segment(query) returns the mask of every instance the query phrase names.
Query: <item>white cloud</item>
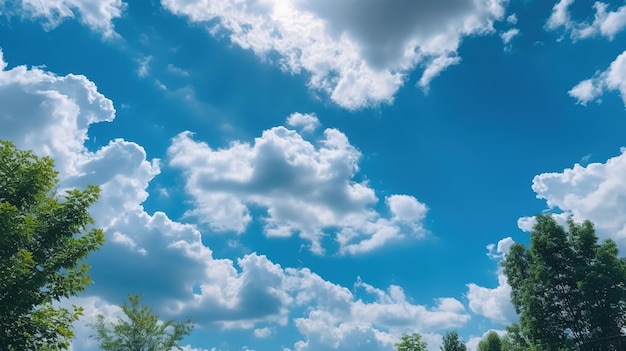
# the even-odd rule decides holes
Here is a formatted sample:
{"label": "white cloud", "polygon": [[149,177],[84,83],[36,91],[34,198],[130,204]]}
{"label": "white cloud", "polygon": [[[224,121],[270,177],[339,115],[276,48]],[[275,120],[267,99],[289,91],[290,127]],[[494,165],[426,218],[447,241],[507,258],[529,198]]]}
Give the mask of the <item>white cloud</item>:
{"label": "white cloud", "polygon": [[415,305],[408,302],[401,287],[392,285],[386,290],[382,290],[357,280],[354,289],[362,289],[369,296],[375,298],[374,302],[367,303],[360,299],[356,299],[349,290],[323,280],[318,276],[307,270],[301,270],[296,273],[299,296],[295,298],[297,303],[310,305],[310,310],[307,316],[295,319],[296,326],[305,339],[297,342],[294,346],[295,350],[394,350],[393,344],[398,341],[400,335],[405,332],[419,332],[430,342],[431,350],[440,343],[441,336],[433,332],[463,326],[470,318],[462,304],[458,300],[451,298],[441,298],[436,300],[436,306],[431,308],[420,305]]}
{"label": "white cloud", "polygon": [[207,144],[194,141],[189,133],[183,133],[174,138],[168,151],[170,165],[182,169],[186,178],[186,192],[192,196],[195,206],[188,214],[207,224],[215,231],[229,231],[242,233],[252,220],[248,206],[253,205],[266,209],[267,214],[262,220],[266,237],[290,236],[296,233],[310,242],[312,251],[319,254],[325,252],[320,243],[323,235],[334,232],[342,254],[355,254],[373,250],[392,240],[407,237],[421,237],[425,232],[421,224],[428,208],[413,197],[405,195],[392,195],[385,200],[392,217],[387,219],[373,208],[378,201],[373,189],[365,181],[359,182],[353,180],[359,169],[360,152],[350,144],[346,136],[336,129],[325,129],[323,138],[314,145],[296,132],[282,127],[276,127],[265,131],[252,144],[235,141],[228,148],[213,150]]}
{"label": "white cloud", "polygon": [[498,272],[498,286],[494,288],[487,288],[471,283],[467,284],[468,289],[467,296],[469,302],[469,306],[472,312],[486,317],[495,323],[508,324],[516,319],[516,314],[513,306],[510,301],[511,288],[508,284],[501,268]]}
{"label": "white cloud", "polygon": [[505,32],[501,33],[501,35],[500,35],[502,40],[505,45],[510,43],[511,40],[520,33],[519,29],[515,28],[513,28],[508,30]]}
{"label": "white cloud", "polygon": [[83,163],[89,158],[89,153],[83,144],[87,139],[87,129],[90,124],[114,120],[115,111],[112,102],[97,91],[96,85],[81,75],[58,76],[38,68],[28,68],[24,66],[18,66],[6,71],[8,65],[4,60],[0,49],[0,125],[0,137],[14,141],[18,146],[31,149],[41,155],[52,156],[56,161],[57,170],[61,173],[61,177],[67,177],[79,173]]}
{"label": "white cloud", "polygon": [[[95,31],[101,33],[104,38],[112,38],[120,36],[114,31],[113,20],[122,16],[124,10],[127,4],[120,0],[46,0],[42,1],[38,0],[13,0],[13,11],[5,11],[9,14],[16,14],[29,19],[42,19],[44,22],[44,27],[48,30],[54,29],[65,20],[77,17],[80,22]],[[0,13],[4,12],[0,8]]]}
{"label": "white cloud", "polygon": [[553,6],[552,12],[546,24],[547,28],[553,30],[558,28],[562,26],[567,26],[571,21],[569,12],[568,8],[575,0],[561,0]]}
{"label": "white cloud", "polygon": [[255,329],[253,333],[255,337],[260,338],[264,338],[268,337],[272,334],[272,330],[270,328],[266,327],[262,328],[259,328]]}
{"label": "white cloud", "polygon": [[514,242],[510,236],[506,238],[502,239],[496,244],[491,244],[487,245],[487,251],[488,249],[487,256],[492,259],[501,260],[507,254],[511,246]]}
{"label": "white cloud", "polygon": [[363,2],[355,0],[340,1],[322,0],[289,0],[243,1],[161,0],[162,5],[173,13],[187,17],[190,21],[205,23],[215,35],[227,34],[233,43],[245,49],[249,49],[265,60],[277,52],[281,68],[292,73],[307,72],[310,76],[309,86],[325,92],[338,104],[349,109],[392,102],[395,92],[403,85],[408,73],[419,66],[425,69],[419,83],[425,90],[430,81],[447,67],[460,62],[457,51],[463,38],[472,35],[484,35],[493,32],[493,23],[503,19],[508,0],[450,0],[421,2],[401,0],[387,1],[382,0]]}
{"label": "white cloud", "polygon": [[507,23],[513,25],[517,24],[518,20],[517,16],[514,12],[514,14],[509,15],[506,20]]}
{"label": "white cloud", "polygon": [[[144,149],[140,145],[120,139],[112,140],[109,144],[94,152],[88,151],[83,144],[87,139],[87,130],[90,124],[113,119],[115,111],[111,101],[98,92],[96,86],[83,76],[69,75],[60,77],[40,69],[19,66],[7,71],[7,64],[0,58],[0,108],[0,120],[4,128],[0,129],[0,138],[12,140],[18,147],[32,150],[41,155],[48,155],[55,159],[62,187],[82,187],[89,183],[99,185],[101,189],[100,200],[90,209],[97,225],[105,230],[107,243],[101,250],[90,254],[91,274],[96,282],[90,292],[108,301],[119,302],[125,298],[125,294],[143,291],[159,292],[146,297],[146,301],[158,301],[164,313],[175,315],[183,311],[195,317],[199,324],[231,326],[237,324],[248,327],[256,321],[266,320],[277,321],[283,320],[290,297],[278,289],[283,276],[281,269],[262,256],[252,254],[239,259],[236,264],[230,260],[213,258],[211,250],[202,244],[200,232],[193,226],[172,221],[165,213],[157,212],[151,215],[145,212],[141,204],[148,198],[147,188],[150,181],[160,172],[158,160],[147,161]],[[194,293],[194,288],[198,288],[201,293]]]}
{"label": "white cloud", "polygon": [[[222,327],[252,329],[261,323],[269,326],[255,329],[257,336],[267,335],[267,328],[285,325],[290,317],[295,319],[305,341],[296,344],[296,348],[322,350],[329,345],[343,345],[360,335],[374,344],[390,348],[402,331],[418,330],[431,340],[438,340],[437,330],[462,326],[470,318],[461,303],[451,298],[437,299],[433,308],[410,303],[401,288],[395,285],[383,290],[358,282],[356,286],[375,296],[375,302],[364,302],[346,288],[327,281],[307,269],[284,268],[255,253],[233,260],[215,258],[212,251],[202,243],[201,234],[194,225],[172,221],[164,212],[148,213],[141,207],[147,196],[148,183],[160,172],[158,160],[147,160],[145,150],[138,144],[118,139],[93,152],[84,147],[89,124],[113,120],[115,111],[111,101],[98,92],[96,86],[85,77],[76,75],[58,76],[40,69],[21,66],[6,70],[7,64],[0,58],[0,100],[6,103],[0,103],[0,138],[13,140],[18,147],[34,149],[36,153],[54,157],[63,186],[82,186],[88,183],[101,185],[101,199],[91,210],[97,225],[105,230],[107,241],[101,250],[90,254],[91,274],[95,282],[82,297],[69,301],[85,307],[85,316],[76,326],[77,339],[73,343],[73,350],[95,351],[96,344],[87,337],[92,332],[86,325],[100,313],[111,318],[120,317],[120,308],[114,304],[124,301],[127,293],[144,292],[146,304],[154,307],[163,319],[191,317],[200,328]],[[340,132],[330,130],[320,150],[308,145],[311,150],[323,151],[326,169],[349,175],[355,170],[358,155]],[[389,196],[391,218],[383,221],[411,226],[425,208],[409,197]],[[370,188],[357,186],[349,194],[360,200],[359,194],[374,196]],[[326,330],[318,324],[331,317]],[[296,137],[296,133],[280,129],[282,133]],[[344,203],[346,214],[354,203]],[[351,155],[356,158],[347,163],[345,155]],[[185,350],[201,350],[188,345]]]}
{"label": "white cloud", "polygon": [[599,35],[606,37],[611,40],[621,31],[626,27],[626,6],[619,7],[616,11],[607,11],[609,4],[601,2],[595,2],[593,6],[595,10],[594,19],[592,23],[584,22],[577,22],[571,19],[569,8],[574,2],[574,0],[560,0],[553,8],[551,15],[546,24],[547,30],[555,30],[562,27],[565,31],[570,33],[572,40],[584,39],[593,37]]}
{"label": "white cloud", "polygon": [[444,70],[451,66],[459,64],[461,62],[461,58],[457,56],[440,56],[433,59],[426,67],[418,83],[418,85],[427,92],[431,81],[436,77],[440,75]]}
{"label": "white cloud", "polygon": [[533,228],[536,223],[536,221],[535,217],[522,217],[518,219],[517,224],[518,228],[523,231],[526,232],[531,232]]}
{"label": "white cloud", "polygon": [[304,132],[311,132],[315,130],[315,129],[321,125],[315,113],[308,114],[296,113],[291,114],[286,121],[286,125],[296,128],[300,128]]}
{"label": "white cloud", "polygon": [[178,75],[182,76],[187,77],[189,76],[189,72],[172,64],[168,64],[167,68],[168,72]]}
{"label": "white cloud", "polygon": [[[467,284],[468,289],[467,296],[471,311],[488,318],[493,322],[504,324],[510,323],[516,319],[516,314],[513,306],[510,301],[511,288],[507,281],[502,268],[499,268],[497,273],[498,281],[498,286],[494,288],[488,288],[479,286],[473,283]],[[506,255],[514,242],[510,236],[501,240],[496,244],[489,244],[487,247],[487,256],[500,262]]]}
{"label": "white cloud", "polygon": [[626,149],[622,148],[620,155],[610,158],[604,163],[591,163],[584,167],[578,164],[561,172],[545,173],[535,176],[532,187],[539,199],[545,199],[549,208],[562,210],[561,218],[571,215],[575,221],[590,220],[594,222],[599,238],[610,238],[616,241],[622,250],[626,248],[626,181],[623,175],[626,174]]}
{"label": "white cloud", "polygon": [[98,345],[96,340],[90,337],[94,334],[94,330],[90,325],[96,322],[98,315],[103,315],[107,321],[114,322],[124,317],[124,313],[118,305],[110,304],[98,297],[90,296],[92,297],[74,297],[62,301],[61,305],[68,308],[72,305],[81,306],[83,309],[83,314],[81,318],[75,322],[73,330],[74,334],[74,338],[70,347],[69,351],[95,351],[99,350]]}
{"label": "white cloud", "polygon": [[139,64],[138,72],[138,76],[142,78],[148,76],[149,74],[149,67],[150,63],[153,59],[153,56],[147,56],[137,61]]}
{"label": "white cloud", "polygon": [[626,50],[612,62],[607,70],[597,73],[591,78],[580,82],[567,93],[577,99],[577,103],[584,105],[589,102],[596,100],[606,91],[615,91],[619,92],[626,107]]}

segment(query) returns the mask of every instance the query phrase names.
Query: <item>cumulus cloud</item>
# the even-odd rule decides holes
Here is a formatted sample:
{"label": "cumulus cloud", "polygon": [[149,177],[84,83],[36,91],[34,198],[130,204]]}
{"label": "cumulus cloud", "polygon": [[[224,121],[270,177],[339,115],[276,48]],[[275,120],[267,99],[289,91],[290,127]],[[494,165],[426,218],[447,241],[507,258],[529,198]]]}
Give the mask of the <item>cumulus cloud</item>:
{"label": "cumulus cloud", "polygon": [[306,304],[310,306],[310,310],[306,316],[294,319],[296,326],[305,339],[294,343],[295,350],[395,350],[393,344],[397,342],[400,335],[405,332],[418,332],[430,341],[431,345],[437,345],[441,338],[435,331],[463,326],[470,318],[462,304],[458,300],[451,298],[436,299],[436,306],[430,308],[420,305],[415,305],[409,302],[400,287],[392,285],[386,290],[381,290],[363,282],[359,278],[355,284],[355,288],[364,291],[366,295],[376,300],[368,303],[357,298],[347,289],[325,281],[308,270],[301,270],[292,276],[297,277],[299,295],[295,301],[299,304]]}
{"label": "cumulus cloud", "polygon": [[248,206],[253,205],[266,209],[266,215],[262,219],[265,235],[269,237],[283,237],[297,234],[310,242],[312,251],[318,254],[324,253],[321,243],[321,237],[328,233],[334,233],[342,254],[354,254],[374,250],[391,240],[407,237],[418,237],[424,234],[422,222],[427,210],[426,206],[413,197],[406,195],[393,195],[385,198],[391,217],[385,217],[374,209],[378,201],[374,191],[366,181],[358,182],[353,179],[359,170],[358,164],[361,154],[348,140],[344,134],[335,129],[326,129],[321,140],[314,144],[306,140],[298,133],[281,126],[264,131],[252,144],[238,141],[232,142],[229,147],[215,150],[204,143],[193,140],[190,132],[184,132],[174,138],[168,152],[171,166],[182,169],[186,179],[186,191],[193,198],[194,208],[186,214],[196,217],[216,231],[244,232],[252,219]]}
{"label": "cumulus cloud", "polygon": [[569,9],[575,0],[561,0],[553,7],[551,15],[546,24],[547,30],[554,30],[562,28],[569,33],[572,40],[586,39],[600,35],[612,40],[616,34],[622,31],[626,25],[626,6],[620,7],[614,11],[608,11],[609,4],[601,2],[595,2],[593,6],[595,13],[593,22],[577,22],[572,19]]}
{"label": "cumulus cloud", "polygon": [[576,98],[578,103],[584,105],[591,101],[597,100],[605,91],[618,91],[626,107],[626,50],[610,64],[608,69],[602,72],[597,72],[592,78],[584,80],[579,83],[568,92],[569,96]]}
{"label": "cumulus cloud", "polygon": [[296,113],[291,114],[286,121],[286,125],[296,128],[300,128],[304,132],[311,132],[315,130],[315,129],[321,125],[315,113],[309,114]]}
{"label": "cumulus cloud", "polygon": [[[495,323],[508,324],[516,319],[516,314],[513,306],[510,301],[511,288],[507,281],[502,268],[499,268],[497,273],[498,281],[498,286],[494,288],[486,288],[473,283],[467,284],[468,289],[467,296],[469,303],[470,310],[475,313],[486,317]],[[489,244],[487,247],[487,254],[490,258],[498,260],[498,264],[505,257],[514,241],[509,237],[500,240],[497,244]]]}
{"label": "cumulus cloud", "polygon": [[0,137],[14,141],[18,146],[31,149],[41,155],[51,156],[57,160],[56,165],[62,178],[77,174],[89,156],[84,144],[87,139],[87,129],[90,124],[114,120],[115,111],[112,102],[97,91],[96,85],[81,75],[58,76],[38,68],[29,68],[25,66],[17,66],[7,70],[8,63],[4,61],[2,52],[0,49],[0,122],[3,126],[0,130]]}
{"label": "cumulus cloud", "polygon": [[494,288],[487,288],[471,283],[467,284],[468,289],[467,296],[469,302],[469,306],[472,312],[483,316],[489,319],[493,322],[507,325],[516,319],[516,314],[513,306],[510,301],[511,287],[507,284],[506,277],[500,268],[498,274],[498,286]]}
{"label": "cumulus cloud", "polygon": [[7,6],[5,10],[0,9],[0,14],[17,15],[34,20],[43,20],[43,25],[45,29],[50,30],[55,28],[65,20],[77,17],[80,22],[94,31],[101,33],[104,38],[113,38],[119,36],[114,29],[113,20],[122,16],[124,10],[127,4],[120,0],[47,0],[43,1],[37,0],[6,0],[12,6]]}
{"label": "cumulus cloud", "polygon": [[[264,257],[251,254],[236,261],[214,259],[211,250],[202,244],[200,232],[191,225],[172,221],[165,213],[157,212],[151,215],[145,212],[141,204],[148,198],[147,188],[149,183],[160,171],[158,160],[147,161],[144,149],[140,145],[120,139],[112,140],[109,144],[92,153],[83,145],[87,137],[88,126],[93,123],[113,120],[115,111],[111,101],[98,92],[96,86],[84,76],[69,75],[60,77],[40,69],[20,66],[5,71],[7,64],[0,59],[0,102],[0,120],[4,128],[0,129],[0,138],[11,140],[18,146],[55,159],[62,187],[80,187],[90,184],[99,185],[103,193],[91,211],[97,225],[105,230],[108,244],[90,256],[91,274],[95,281],[92,292],[110,301],[120,302],[124,297],[120,292],[158,291],[153,301],[158,301],[166,312],[176,314],[186,310],[181,305],[185,300],[187,309],[193,306],[193,312],[203,316],[195,318],[201,323],[209,324],[224,320],[239,320],[243,324],[266,318],[276,321],[286,310],[282,307],[289,302],[289,296],[274,290],[277,268]],[[159,278],[146,273],[158,268]],[[257,303],[264,308],[252,308]]]}
{"label": "cumulus cloud", "polygon": [[532,188],[536,193],[538,198],[546,200],[548,208],[564,211],[559,217],[564,218],[571,215],[576,222],[588,219],[594,222],[598,236],[602,238],[610,238],[616,241],[621,249],[626,249],[626,182],[623,176],[626,171],[626,148],[622,148],[620,155],[610,158],[604,163],[591,163],[586,166],[578,164],[561,172],[544,173],[534,177]]}
{"label": "cumulus cloud", "polygon": [[426,89],[430,81],[447,67],[460,62],[457,51],[463,38],[472,35],[483,35],[493,32],[493,22],[504,19],[506,0],[385,1],[381,0],[362,2],[356,0],[338,1],[323,0],[243,1],[161,0],[162,5],[171,12],[186,17],[192,22],[205,23],[214,35],[227,35],[234,44],[252,51],[263,59],[268,59],[276,54],[280,57],[278,64],[286,71],[293,73],[305,72],[310,76],[309,84],[312,88],[326,92],[334,102],[348,109],[352,109],[392,102],[394,94],[404,83],[409,72],[419,66],[425,70],[418,84]]}
{"label": "cumulus cloud", "polygon": [[[84,296],[68,301],[85,307],[85,317],[76,327],[77,337],[72,346],[73,350],[95,350],[96,346],[87,336],[92,333],[86,325],[99,313],[113,319],[121,316],[118,304],[126,298],[125,293],[145,292],[145,302],[165,319],[191,317],[199,327],[246,328],[258,337],[266,336],[274,327],[285,325],[292,317],[304,340],[295,344],[296,349],[337,349],[332,345],[343,345],[358,336],[389,349],[403,331],[418,330],[434,341],[439,339],[438,330],[462,326],[470,318],[461,303],[453,298],[437,299],[433,308],[411,303],[398,285],[382,290],[358,281],[355,286],[374,298],[373,302],[363,301],[346,288],[325,280],[306,268],[284,268],[270,261],[267,257],[254,253],[233,260],[214,257],[212,250],[203,244],[200,231],[193,225],[173,221],[163,212],[147,213],[142,205],[148,196],[149,182],[161,172],[158,160],[148,160],[144,149],[139,144],[116,138],[94,152],[84,146],[90,124],[113,120],[115,112],[111,101],[97,91],[96,86],[85,77],[73,75],[59,76],[41,69],[18,66],[7,70],[8,64],[0,57],[0,99],[6,103],[0,103],[0,138],[13,140],[20,148],[34,149],[37,154],[53,156],[58,166],[60,180],[64,187],[98,184],[103,189],[100,201],[91,210],[98,226],[104,229],[108,240],[102,249],[90,255],[91,275],[95,282]],[[323,174],[331,178],[338,172],[347,175],[355,170],[357,154],[340,132],[330,130],[321,148],[300,145],[316,151],[326,170]],[[385,221],[410,228],[422,215],[415,213],[426,209],[410,197],[397,195],[387,199],[390,215]],[[357,199],[374,195],[370,188],[347,181],[348,187],[357,187],[347,193]],[[275,133],[297,137],[297,133],[280,128]],[[348,201],[341,205],[346,214],[354,204]],[[345,155],[351,155],[356,158],[347,163]],[[204,177],[210,179],[211,173],[205,169]],[[185,350],[201,350],[188,345]],[[320,326],[329,318],[327,328]],[[223,163],[234,169],[240,166]]]}

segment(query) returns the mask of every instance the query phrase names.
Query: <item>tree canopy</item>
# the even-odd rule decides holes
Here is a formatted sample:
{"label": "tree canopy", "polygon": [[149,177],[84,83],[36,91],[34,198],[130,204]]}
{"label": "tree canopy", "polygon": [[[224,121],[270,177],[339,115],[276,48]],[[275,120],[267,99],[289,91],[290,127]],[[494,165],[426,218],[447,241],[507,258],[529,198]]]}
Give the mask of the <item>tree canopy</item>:
{"label": "tree canopy", "polygon": [[440,346],[441,351],[466,351],[466,346],[464,342],[460,339],[457,330],[453,330],[446,333],[443,338],[441,348]]}
{"label": "tree canopy", "polygon": [[192,332],[193,324],[190,319],[183,323],[179,323],[172,320],[160,322],[159,315],[155,314],[149,307],[140,304],[142,299],[141,295],[130,295],[127,302],[122,305],[122,309],[126,317],[114,323],[108,322],[103,315],[98,315],[97,321],[93,326],[96,332],[92,337],[97,340],[101,349],[107,351],[118,351],[122,350],[137,351],[161,351],[182,350],[178,342]]}
{"label": "tree canopy", "polygon": [[395,345],[398,351],[427,351],[427,344],[421,340],[421,335],[418,333],[413,333],[409,335],[405,334],[403,335],[400,342]]}
{"label": "tree canopy", "polygon": [[478,344],[478,351],[502,351],[502,342],[499,334],[494,331],[490,331]]}
{"label": "tree canopy", "polygon": [[97,200],[99,192],[98,187],[90,186],[83,190],[70,190],[59,196],[56,188],[58,181],[53,161],[48,157],[39,158],[29,151],[20,151],[11,142],[0,141],[0,234],[0,324],[0,343],[4,350],[61,350],[69,348],[69,341],[73,335],[71,325],[80,315],[81,308],[62,308],[52,304],[61,299],[76,295],[91,282],[88,272],[89,268],[83,261],[90,252],[99,248],[105,242],[102,230],[89,228],[93,221],[87,210]]}
{"label": "tree canopy", "polygon": [[568,230],[557,224],[553,217],[548,215],[538,215],[531,235],[530,248],[514,243],[503,262],[504,272],[512,288],[511,299],[520,317],[521,335],[528,337],[529,341],[539,349],[548,351],[557,350],[618,350],[626,317],[626,262],[618,257],[618,250],[614,241],[606,240],[599,244],[592,223],[588,221],[578,224],[568,219]]}

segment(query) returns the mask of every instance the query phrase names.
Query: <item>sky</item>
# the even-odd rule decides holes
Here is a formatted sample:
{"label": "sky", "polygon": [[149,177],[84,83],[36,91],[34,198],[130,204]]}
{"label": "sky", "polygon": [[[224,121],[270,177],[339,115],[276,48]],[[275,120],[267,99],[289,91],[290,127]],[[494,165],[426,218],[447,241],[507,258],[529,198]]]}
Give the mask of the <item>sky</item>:
{"label": "sky", "polygon": [[303,351],[350,350],[391,351],[403,333],[419,332],[432,351],[439,349],[442,335],[455,328],[473,351],[480,337],[490,330],[500,331],[518,318],[509,301],[510,288],[498,265],[513,242],[528,243],[534,215],[550,210],[562,222],[568,217],[593,221],[600,239],[613,239],[626,250],[626,34],[626,4],[622,2],[503,0],[234,0],[0,0],[0,138],[54,159],[59,175],[59,190],[97,184],[103,193],[90,213],[106,234],[106,244],[88,257],[94,283],[83,294],[62,303],[84,306],[84,317],[76,324],[72,350],[98,350],[89,325],[100,313],[113,322],[122,316],[119,306],[129,294],[139,293],[162,319],[195,320],[195,331],[181,342],[186,351],[249,350]]}

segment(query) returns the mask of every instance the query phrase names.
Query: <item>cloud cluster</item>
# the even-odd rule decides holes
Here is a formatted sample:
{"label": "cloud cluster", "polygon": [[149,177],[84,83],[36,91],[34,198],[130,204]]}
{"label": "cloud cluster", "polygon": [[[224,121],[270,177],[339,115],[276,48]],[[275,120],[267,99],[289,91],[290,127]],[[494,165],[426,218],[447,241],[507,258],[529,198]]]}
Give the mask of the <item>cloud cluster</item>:
{"label": "cloud cluster", "polygon": [[626,171],[626,148],[622,148],[620,155],[610,158],[604,163],[592,163],[586,166],[576,164],[572,167],[559,172],[544,173],[534,177],[532,188],[536,193],[538,198],[546,200],[548,208],[562,210],[561,218],[571,215],[577,222],[587,219],[594,222],[599,238],[610,238],[616,241],[622,250],[626,249],[626,181],[623,176]]}
{"label": "cloud cluster", "polygon": [[440,342],[441,336],[433,333],[437,331],[463,326],[470,318],[464,307],[458,300],[451,298],[439,298],[433,308],[411,304],[400,287],[392,285],[385,291],[364,283],[359,278],[355,284],[355,289],[361,290],[368,296],[374,297],[375,301],[369,303],[355,297],[349,290],[326,281],[305,269],[297,271],[289,270],[297,280],[298,287],[295,303],[308,307],[309,313],[304,317],[294,319],[296,326],[305,339],[295,343],[294,350],[360,350],[364,349],[387,350],[395,350],[393,346],[401,333],[418,331],[431,341],[428,345],[435,349]]}
{"label": "cloud cluster", "polygon": [[[193,140],[190,132],[184,132],[174,138],[168,152],[171,166],[182,169],[186,180],[186,192],[193,197],[194,209],[186,213],[207,224],[215,231],[243,232],[252,220],[249,207],[256,206],[265,209],[266,214],[262,219],[265,236],[271,237],[284,237],[298,233],[300,237],[309,241],[313,252],[321,255],[326,251],[321,245],[322,237],[331,232],[339,245],[339,254],[356,254],[370,251],[380,247],[391,240],[407,237],[418,237],[424,234],[422,223],[428,208],[410,195],[392,195],[385,198],[389,216],[385,217],[374,209],[378,201],[374,191],[366,181],[356,182],[354,178],[359,170],[358,164],[361,154],[348,140],[344,134],[335,129],[325,129],[322,139],[312,144],[295,131],[282,127],[275,127],[265,131],[251,143],[235,141],[226,148],[214,150],[205,143]],[[292,125],[296,115],[290,118]]]}
{"label": "cloud cluster", "polygon": [[[626,4],[612,11],[609,10],[609,4],[601,2],[595,2],[593,6],[595,13],[593,22],[577,22],[571,18],[570,8],[575,0],[560,0],[554,7],[546,25],[546,30],[553,30],[562,29],[569,34],[573,41],[602,36],[611,40],[626,27]],[[600,97],[607,91],[615,91],[619,92],[626,106],[626,50],[611,63],[609,68],[604,71],[595,73],[593,77],[581,81],[567,93],[572,97],[577,99],[577,103],[584,105],[592,101],[600,101]]]}
{"label": "cloud cluster", "polygon": [[279,56],[279,63],[284,70],[294,73],[306,72],[310,77],[309,86],[325,92],[340,106],[351,109],[391,102],[396,91],[404,84],[407,74],[418,66],[424,69],[419,85],[426,89],[431,80],[448,67],[460,62],[457,51],[463,38],[472,35],[482,35],[493,32],[493,23],[504,18],[507,0],[444,0],[436,1],[378,0],[363,2],[355,0],[338,1],[322,0],[288,0],[246,1],[161,0],[162,5],[172,13],[186,17],[193,22],[205,23],[214,35],[227,35],[233,43],[245,49],[249,49],[264,59]]}
{"label": "cloud cluster", "polygon": [[55,28],[65,20],[77,17],[80,22],[94,31],[101,33],[104,38],[113,38],[118,36],[114,29],[112,21],[117,18],[121,17],[126,6],[122,0],[47,0],[43,1],[37,0],[0,0],[0,6],[6,9],[0,8],[0,14],[16,15],[35,20],[43,20],[43,25],[45,29],[50,30]]}
{"label": "cloud cluster", "polygon": [[626,6],[620,7],[614,11],[608,11],[609,4],[601,2],[595,2],[593,6],[595,13],[593,22],[577,22],[571,18],[570,7],[574,2],[574,0],[561,0],[553,7],[551,15],[546,24],[546,28],[550,30],[562,29],[569,33],[572,40],[586,39],[600,35],[612,40],[616,34],[623,30],[626,26]]}
{"label": "cloud cluster", "polygon": [[[160,171],[159,160],[148,160],[144,149],[137,144],[119,138],[92,152],[84,146],[90,124],[113,120],[115,112],[111,101],[97,91],[96,86],[85,77],[74,75],[59,76],[41,69],[18,66],[10,69],[0,55],[0,109],[0,138],[13,140],[19,148],[33,149],[37,154],[53,156],[58,166],[61,183],[64,187],[98,184],[103,189],[101,199],[91,210],[97,225],[105,230],[107,243],[101,250],[90,255],[91,274],[95,282],[86,295],[70,301],[86,307],[86,318],[75,328],[80,339],[74,342],[73,349],[94,350],[96,345],[86,337],[91,333],[86,324],[100,313],[113,318],[121,314],[114,304],[122,301],[127,293],[145,292],[145,303],[153,306],[165,319],[191,317],[203,328],[215,327],[256,329],[257,337],[267,336],[272,327],[280,327],[293,320],[303,339],[293,344],[296,349],[342,349],[353,337],[366,335],[372,343],[391,350],[401,331],[416,330],[423,332],[433,340],[438,340],[437,330],[462,326],[470,318],[460,301],[450,298],[438,299],[432,308],[411,303],[398,285],[382,290],[358,281],[356,286],[376,301],[366,302],[346,288],[327,281],[306,268],[284,268],[270,261],[267,257],[254,253],[233,260],[216,258],[210,248],[203,244],[200,231],[193,225],[173,221],[163,212],[147,213],[142,205],[148,196],[148,184]],[[265,157],[290,155],[289,161],[307,168],[313,155],[322,177],[315,180],[331,179],[315,185],[331,187],[340,185],[336,208],[319,207],[327,211],[336,210],[355,227],[359,221],[358,208],[368,213],[360,220],[376,229],[380,221],[406,226],[406,230],[416,230],[426,209],[412,197],[401,195],[386,198],[390,218],[384,218],[361,205],[374,200],[373,191],[364,184],[350,182],[359,154],[339,131],[329,129],[319,147],[308,144],[295,132],[279,127],[266,132],[267,138],[260,137],[255,145],[235,144],[224,151],[243,150],[244,157],[258,146],[268,151],[251,158],[236,158],[243,162],[236,165],[216,155],[214,166],[224,166],[226,177],[234,177],[237,169],[242,179],[264,179],[270,182],[250,182],[247,189],[256,189],[261,185],[274,184],[271,171],[262,167],[280,165],[286,160],[266,163]],[[265,188],[272,191],[301,190],[308,196],[314,196],[307,185],[303,188]],[[210,168],[203,169],[205,181],[220,179]],[[285,146],[286,154],[275,153],[277,146]],[[285,217],[275,217],[267,223],[279,223]],[[329,195],[320,188],[319,199]],[[261,178],[244,178],[260,174]],[[258,190],[254,196],[262,198]],[[190,150],[196,150],[194,141]]]}

